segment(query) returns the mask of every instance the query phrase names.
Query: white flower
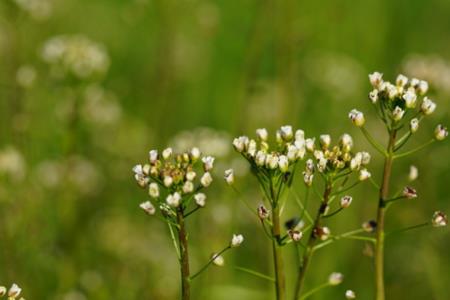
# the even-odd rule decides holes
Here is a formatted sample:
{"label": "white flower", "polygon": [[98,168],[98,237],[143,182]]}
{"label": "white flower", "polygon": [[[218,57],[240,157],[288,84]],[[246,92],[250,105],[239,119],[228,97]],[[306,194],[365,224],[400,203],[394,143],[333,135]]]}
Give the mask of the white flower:
{"label": "white flower", "polygon": [[154,164],[158,159],[158,151],[156,150],[153,150],[149,151],[149,159],[150,163]]}
{"label": "white flower", "polygon": [[330,146],[331,142],[331,136],[327,134],[323,134],[325,135],[320,135],[320,144],[321,144],[323,148],[328,148]]}
{"label": "white flower", "polygon": [[306,162],[306,170],[311,173],[313,173],[315,168],[314,165],[314,163],[312,159],[308,159]]}
{"label": "white flower", "polygon": [[448,218],[447,217],[444,213],[440,211],[436,211],[433,215],[432,220],[432,225],[435,227],[443,227],[447,226],[448,222]]}
{"label": "white flower", "polygon": [[200,207],[204,207],[206,203],[206,195],[203,193],[197,193],[194,197],[196,204]]}
{"label": "white flower", "polygon": [[327,240],[329,237],[331,233],[330,229],[327,227],[322,227],[320,230],[319,236],[322,241]]}
{"label": "white flower", "polygon": [[287,152],[287,156],[288,160],[292,162],[296,160],[298,157],[299,153],[298,148],[294,145],[288,145]]}
{"label": "white flower", "polygon": [[359,176],[359,180],[362,181],[366,180],[371,177],[371,173],[366,169],[361,169],[360,172]]}
{"label": "white flower", "polygon": [[201,150],[200,152],[199,148],[195,147],[193,148],[192,148],[190,152],[191,156],[191,158],[193,161],[197,161],[200,158],[201,154]]}
{"label": "white flower", "polygon": [[236,235],[234,233],[230,244],[231,247],[239,247],[242,243],[244,240],[244,239],[243,235],[240,234]]}
{"label": "white flower", "polygon": [[162,157],[166,160],[170,158],[173,152],[172,148],[169,147],[169,148],[164,149],[162,152]]}
{"label": "white flower", "polygon": [[229,170],[225,170],[224,174],[224,178],[228,185],[232,185],[234,182],[234,170],[232,169],[227,169]]}
{"label": "white flower", "polygon": [[258,215],[261,220],[267,219],[269,217],[270,213],[270,211],[266,209],[264,205],[263,206],[262,204],[258,206],[257,211]]}
{"label": "white flower", "polygon": [[371,155],[367,152],[364,151],[359,153],[361,153],[361,162],[363,165],[367,165],[369,164],[371,159]]}
{"label": "white flower", "polygon": [[315,148],[315,138],[309,138],[305,140],[305,144],[306,150],[310,151],[308,152],[313,152]]}
{"label": "white flower", "polygon": [[311,186],[313,182],[313,180],[314,174],[307,172],[303,172],[304,181],[307,186]]}
{"label": "white flower", "polygon": [[202,158],[203,166],[205,171],[209,171],[213,169],[213,166],[215,158],[211,156],[207,156]]}
{"label": "white flower", "polygon": [[256,165],[260,166],[260,167],[264,165],[266,160],[266,154],[264,152],[260,151],[259,150],[256,154],[255,161]]}
{"label": "white flower", "polygon": [[345,152],[349,152],[353,147],[353,141],[352,137],[348,134],[344,133],[340,138],[340,143],[342,147]]}
{"label": "white flower", "polygon": [[0,297],[4,297],[2,296],[6,295],[7,291],[7,288],[4,286],[0,286]]}
{"label": "white flower", "polygon": [[247,149],[247,153],[252,157],[254,157],[256,154],[257,148],[257,144],[255,140],[251,139],[248,144]]}
{"label": "white flower", "polygon": [[173,183],[173,178],[170,176],[165,176],[163,181],[165,186],[168,187],[170,187]]}
{"label": "white flower", "polygon": [[445,139],[448,135],[448,131],[447,128],[440,124],[436,127],[435,132],[435,136],[436,140],[441,141]]}
{"label": "white flower", "polygon": [[396,85],[400,87],[404,87],[407,83],[408,82],[408,78],[405,76],[401,74],[399,74],[396,79]]}
{"label": "white flower", "polygon": [[205,172],[201,178],[200,180],[201,184],[205,187],[207,187],[211,184],[213,180],[211,174],[209,172]]}
{"label": "white flower", "polygon": [[136,175],[144,175],[143,170],[143,166],[140,164],[136,165],[132,168],[132,170]]}
{"label": "white flower", "polygon": [[411,118],[410,125],[410,129],[411,133],[416,133],[419,128],[419,120],[417,118],[413,118],[412,120]]}
{"label": "white flower", "polygon": [[303,235],[303,233],[302,232],[297,230],[292,230],[292,229],[288,231],[288,233],[291,239],[295,242],[296,242],[300,241]]}
{"label": "white flower", "polygon": [[408,89],[408,91],[403,95],[403,99],[405,100],[406,107],[409,108],[414,108],[416,104],[417,96],[414,90]]}
{"label": "white flower", "polygon": [[419,85],[420,81],[420,80],[416,78],[412,78],[410,82],[410,85],[415,88],[416,87]]}
{"label": "white flower", "polygon": [[396,106],[393,111],[392,113],[393,117],[394,120],[396,121],[400,121],[402,119],[405,112],[405,111],[398,106]]}
{"label": "white flower", "polygon": [[375,73],[369,74],[369,79],[371,84],[374,88],[378,88],[384,80],[382,78],[383,74],[378,72],[373,72]]}
{"label": "white flower", "polygon": [[160,194],[159,188],[158,184],[157,184],[153,182],[149,184],[149,191],[148,189],[150,197],[154,198],[158,198]]}
{"label": "white flower", "polygon": [[411,165],[410,168],[408,176],[409,181],[413,181],[417,179],[419,175],[419,172],[417,167],[413,165]]}
{"label": "white flower", "polygon": [[341,284],[343,280],[343,274],[337,272],[333,272],[329,277],[328,282],[330,285],[335,286]]}
{"label": "white flower", "polygon": [[146,213],[150,215],[154,215],[156,211],[155,207],[154,207],[150,201],[145,201],[139,205],[141,209],[143,209]]}
{"label": "white flower", "polygon": [[295,136],[295,140],[298,141],[304,141],[305,139],[305,135],[303,130],[299,129],[297,131],[296,129]]}
{"label": "white flower", "polygon": [[266,165],[271,169],[276,169],[278,166],[278,160],[279,160],[278,156],[277,156],[273,154],[268,154],[266,157]]}
{"label": "white flower", "polygon": [[225,261],[223,257],[223,256],[217,254],[213,254],[211,258],[212,260],[213,258],[213,264],[220,267],[224,266],[225,262]]}
{"label": "white flower", "polygon": [[436,105],[432,100],[427,97],[426,96],[423,100],[421,107],[421,111],[426,115],[430,115],[431,114],[435,111],[436,107]]}
{"label": "white flower", "polygon": [[351,159],[350,164],[350,168],[352,171],[357,170],[361,167],[362,161],[362,155],[359,151],[355,156],[355,157]]}
{"label": "white flower", "polygon": [[293,131],[292,126],[288,125],[287,125],[280,127],[280,134],[283,140],[288,141],[292,139],[294,134]]}
{"label": "white flower", "polygon": [[173,193],[175,194],[169,194],[166,199],[166,203],[170,206],[175,208],[179,206],[181,202],[181,197],[179,193],[177,192]]}
{"label": "white flower", "polygon": [[411,187],[405,187],[402,192],[402,194],[405,198],[410,199],[416,198],[417,197],[417,193],[415,189]]}
{"label": "white flower", "polygon": [[278,165],[279,167],[281,172],[286,173],[288,171],[289,165],[288,157],[284,155],[280,155],[278,159]]}
{"label": "white flower", "polygon": [[344,196],[343,196],[340,201],[340,204],[342,208],[347,208],[351,205],[352,199],[352,197],[348,195]]}
{"label": "white flower", "polygon": [[241,153],[245,150],[248,144],[249,140],[247,136],[240,136],[242,137],[235,138],[233,141],[233,145],[236,150],[237,151]]}
{"label": "white flower", "polygon": [[350,118],[354,125],[358,126],[356,127],[361,127],[364,125],[365,121],[364,114],[361,112],[355,109],[354,109],[349,113],[348,117]]}
{"label": "white flower", "polygon": [[17,284],[13,283],[8,292],[8,297],[10,297],[14,299],[18,297],[20,294],[22,290]]}
{"label": "white flower", "polygon": [[189,181],[193,181],[196,177],[196,173],[194,171],[190,171],[186,173],[186,179]]}
{"label": "white flower", "polygon": [[376,89],[372,90],[369,94],[369,98],[370,100],[373,104],[377,103],[377,102],[379,98],[378,93],[380,92]]}
{"label": "white flower", "polygon": [[184,194],[188,194],[193,192],[194,190],[194,184],[190,181],[186,181],[183,186],[182,189]]}
{"label": "white flower", "polygon": [[356,293],[355,295],[354,291],[350,290],[347,290],[345,293],[346,300],[347,299],[356,299]]}
{"label": "white flower", "polygon": [[326,168],[328,160],[327,159],[322,157],[323,158],[319,158],[317,165],[317,168],[319,172],[324,172]]}
{"label": "white flower", "polygon": [[420,95],[423,95],[427,92],[429,87],[428,82],[421,80],[418,85],[417,88],[417,90]]}
{"label": "white flower", "polygon": [[268,139],[268,133],[267,129],[263,128],[260,128],[256,130],[256,134],[259,139],[259,140],[263,141],[267,141]]}
{"label": "white flower", "polygon": [[398,88],[395,86],[389,83],[387,83],[386,88],[388,95],[389,99],[392,100],[398,96],[399,92]]}

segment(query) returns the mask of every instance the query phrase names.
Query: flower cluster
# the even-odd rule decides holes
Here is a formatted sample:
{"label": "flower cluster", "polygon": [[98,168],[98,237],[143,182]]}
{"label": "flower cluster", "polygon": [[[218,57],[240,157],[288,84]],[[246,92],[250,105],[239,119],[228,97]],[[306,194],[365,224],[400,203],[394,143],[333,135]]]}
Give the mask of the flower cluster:
{"label": "flower cluster", "polygon": [[41,53],[43,60],[52,66],[55,71],[65,74],[67,73],[74,76],[79,79],[86,79],[93,76],[102,74],[106,72],[109,66],[109,58],[107,53],[103,46],[81,35],[75,35],[71,36],[67,35],[61,35],[49,39],[44,45]]}
{"label": "flower cluster", "polygon": [[19,298],[20,294],[21,294],[22,290],[17,284],[13,283],[11,287],[8,289],[4,286],[0,286],[0,298],[1,298],[6,295],[8,298],[8,300],[13,300],[17,299],[21,300],[25,300],[23,297]]}
{"label": "flower cluster", "polygon": [[[189,152],[185,152],[180,154],[174,154],[171,148],[166,148],[160,153],[156,150],[149,151],[149,163],[143,165],[139,164],[133,167],[134,177],[139,186],[143,188],[147,188],[149,194],[158,204],[160,209],[165,216],[175,215],[175,210],[181,206],[184,210],[193,198],[198,207],[204,207],[206,203],[206,195],[199,191],[211,184],[213,180],[211,173],[214,163],[214,157],[210,156],[201,157],[201,151],[197,148],[192,148]],[[145,212],[152,215],[157,211],[150,201],[142,202],[140,206]],[[198,163],[202,163],[203,167],[203,174],[200,175],[196,167]]]}

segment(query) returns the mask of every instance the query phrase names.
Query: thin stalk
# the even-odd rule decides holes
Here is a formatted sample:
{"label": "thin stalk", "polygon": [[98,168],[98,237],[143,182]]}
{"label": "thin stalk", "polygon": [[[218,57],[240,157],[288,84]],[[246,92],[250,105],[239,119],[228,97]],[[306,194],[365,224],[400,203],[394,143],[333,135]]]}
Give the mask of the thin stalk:
{"label": "thin stalk", "polygon": [[375,253],[375,273],[376,295],[376,300],[385,300],[384,271],[384,244],[385,234],[384,230],[386,201],[388,198],[390,178],[392,172],[393,156],[397,131],[393,130],[390,133],[387,149],[387,155],[385,158],[383,177],[379,194],[379,200],[377,216],[376,242]]}
{"label": "thin stalk", "polygon": [[431,225],[430,222],[426,222],[424,223],[415,225],[400,229],[391,231],[390,232],[386,232],[386,236],[393,234],[401,233],[412,230],[420,228],[429,226]]}
{"label": "thin stalk", "polygon": [[228,246],[226,247],[218,253],[212,256],[210,260],[198,271],[193,275],[190,278],[190,280],[192,280],[196,278],[198,276],[210,266],[214,261],[214,260],[228,250],[231,249],[231,246]]}
{"label": "thin stalk", "polygon": [[303,295],[300,299],[301,300],[307,299],[308,297],[326,287],[330,286],[331,285],[327,282],[326,282],[310,290]]}
{"label": "thin stalk", "polygon": [[412,154],[419,151],[436,141],[435,139],[432,139],[422,145],[416,148],[409,151],[404,152],[393,156],[393,158],[398,159],[396,158],[401,158]]}
{"label": "thin stalk", "polygon": [[299,299],[303,286],[304,286],[305,276],[313,254],[316,241],[315,229],[320,226],[320,222],[324,214],[330,198],[332,189],[332,183],[327,181],[323,197],[323,200],[321,205],[316,216],[305,251],[303,256],[302,263],[299,269],[297,281],[295,291],[294,298],[295,300]]}
{"label": "thin stalk", "polygon": [[370,134],[365,127],[360,127],[361,130],[364,135],[371,145],[384,156],[387,156],[388,152],[387,154],[386,152],[383,148]]}
{"label": "thin stalk", "polygon": [[237,270],[244,272],[259,278],[267,280],[273,282],[275,282],[275,279],[271,277],[256,271],[241,267],[235,266],[234,268]]}
{"label": "thin stalk", "polygon": [[178,230],[178,234],[180,254],[180,263],[181,285],[181,300],[190,300],[190,271],[189,266],[188,245],[188,241],[187,234],[185,226],[185,222],[182,208],[180,207],[177,213],[177,221],[179,226]]}

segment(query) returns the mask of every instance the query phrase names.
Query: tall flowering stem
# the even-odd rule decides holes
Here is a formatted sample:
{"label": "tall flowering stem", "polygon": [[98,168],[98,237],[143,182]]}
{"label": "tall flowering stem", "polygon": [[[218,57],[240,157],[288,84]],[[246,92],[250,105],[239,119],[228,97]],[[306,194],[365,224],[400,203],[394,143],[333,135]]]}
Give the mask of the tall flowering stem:
{"label": "tall flowering stem", "polygon": [[[428,90],[428,82],[414,78],[410,79],[403,75],[398,75],[394,84],[383,80],[383,75],[377,71],[368,76],[374,89],[369,93],[369,97],[379,117],[385,125],[389,136],[389,140],[385,149],[372,137],[365,127],[365,118],[363,113],[355,109],[349,113],[349,117],[356,126],[361,128],[362,132],[372,146],[384,156],[384,167],[379,191],[376,227],[376,240],[374,261],[375,271],[376,300],[385,300],[384,265],[385,227],[386,208],[395,201],[402,199],[410,199],[418,197],[416,191],[410,187],[405,187],[401,195],[390,196],[389,189],[394,160],[416,153],[435,141],[444,140],[448,134],[447,128],[441,125],[436,126],[433,139],[414,149],[398,154],[400,150],[419,129],[419,125],[423,118],[432,114],[436,108],[436,104],[425,95]],[[403,136],[397,137],[402,131],[406,131]],[[436,224],[434,217],[430,224]],[[409,228],[418,228],[418,226],[413,226]]]}

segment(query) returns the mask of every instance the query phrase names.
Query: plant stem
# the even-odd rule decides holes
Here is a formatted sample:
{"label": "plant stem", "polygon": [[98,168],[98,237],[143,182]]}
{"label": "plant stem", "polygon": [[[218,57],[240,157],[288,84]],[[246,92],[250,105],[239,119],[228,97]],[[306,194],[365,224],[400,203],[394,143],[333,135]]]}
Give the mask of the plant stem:
{"label": "plant stem", "polygon": [[332,183],[327,181],[323,197],[323,200],[321,205],[316,216],[305,251],[303,257],[300,268],[299,269],[296,287],[295,291],[294,300],[299,299],[304,283],[306,272],[313,255],[314,249],[314,245],[316,241],[316,235],[315,231],[320,225],[321,218],[323,217],[329,201],[332,189]]}
{"label": "plant stem", "polygon": [[187,234],[185,226],[185,222],[182,208],[180,207],[177,213],[177,221],[179,226],[178,230],[178,234],[180,253],[180,261],[181,283],[181,300],[190,300],[190,273],[189,266],[188,247]]}
{"label": "plant stem", "polygon": [[198,271],[193,275],[190,278],[190,280],[192,280],[196,278],[198,276],[204,271],[213,263],[216,258],[220,256],[225,252],[230,249],[231,249],[231,246],[228,246],[226,247],[216,254],[214,254],[208,262]]}
{"label": "plant stem", "polygon": [[385,235],[384,230],[386,201],[388,198],[390,178],[392,171],[393,156],[397,131],[393,129],[390,133],[387,149],[387,154],[385,158],[383,177],[379,194],[379,202],[377,216],[377,222],[375,256],[375,273],[376,295],[376,300],[385,300],[384,273],[384,241]]}

